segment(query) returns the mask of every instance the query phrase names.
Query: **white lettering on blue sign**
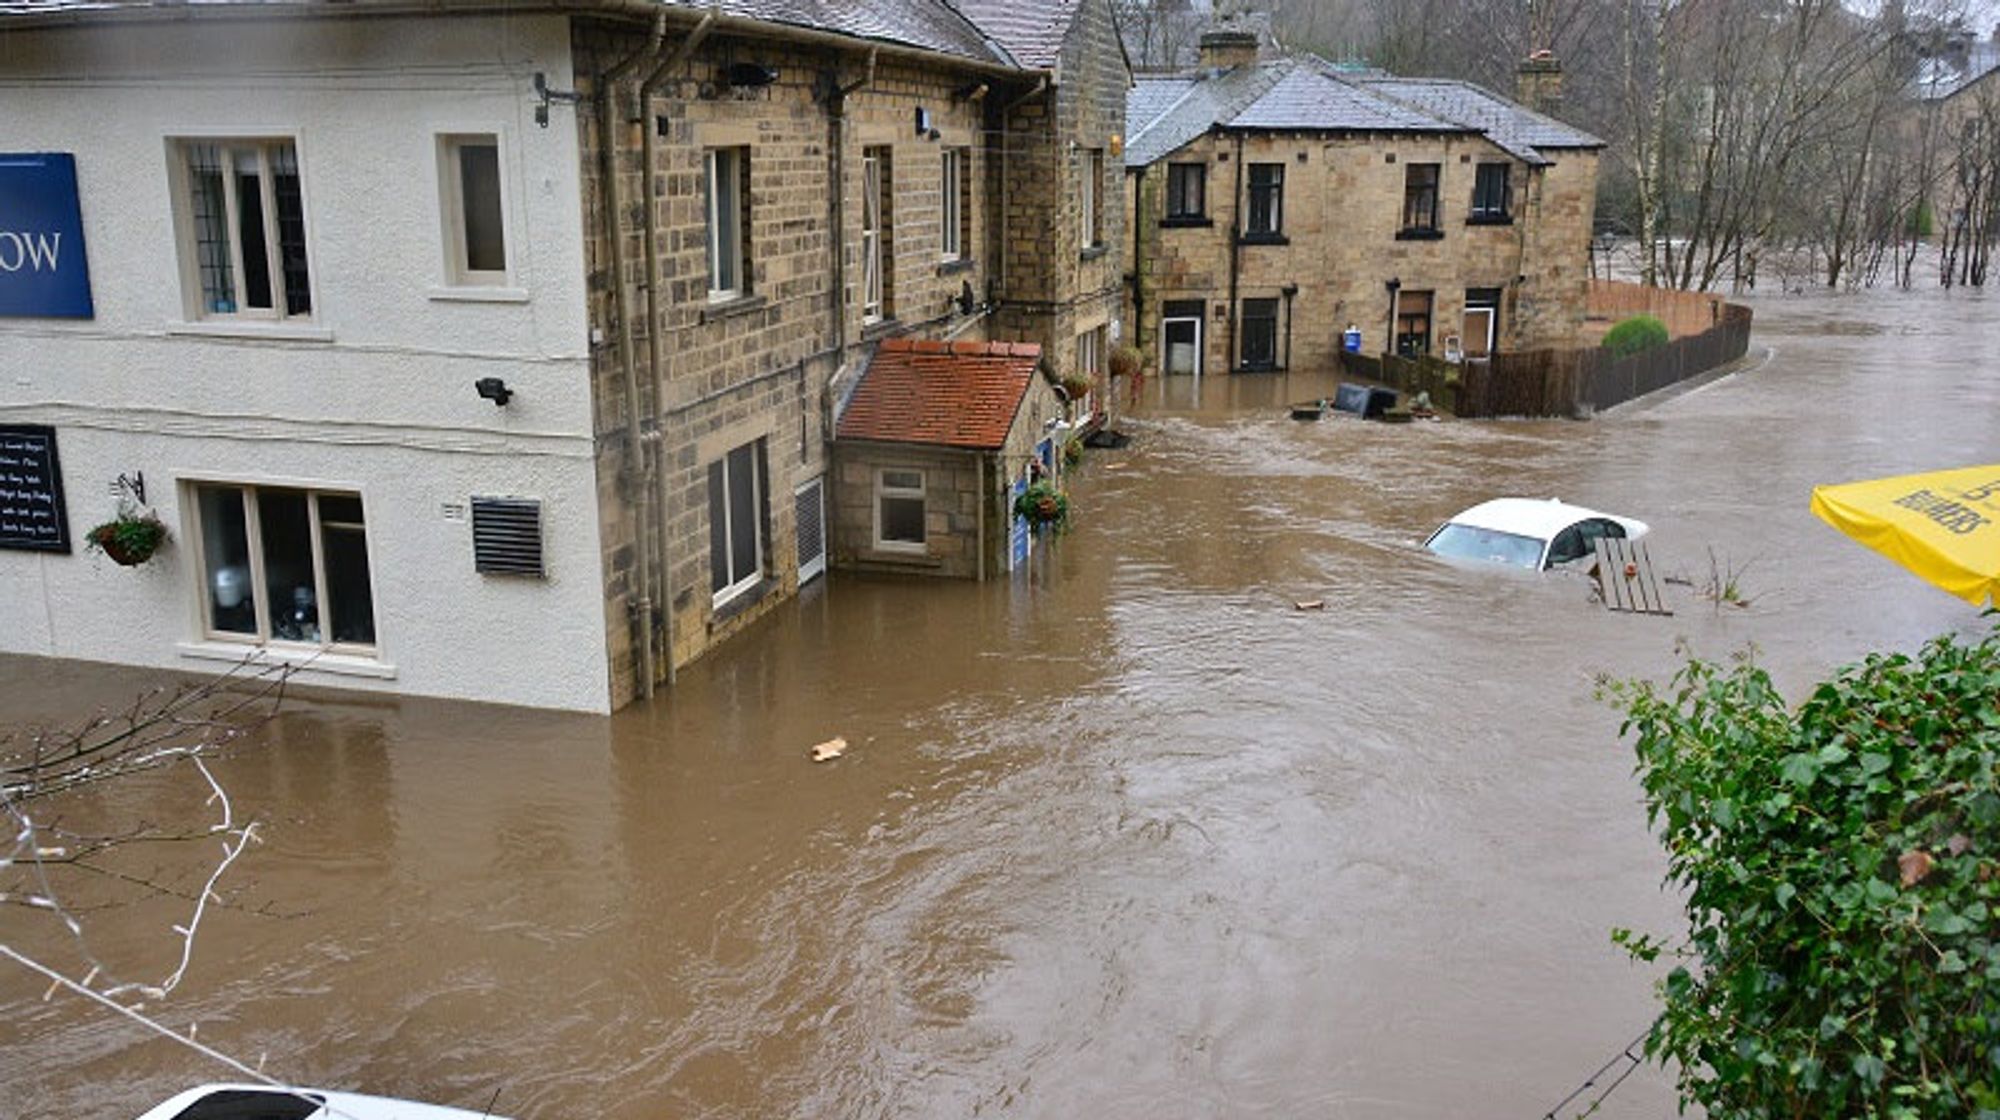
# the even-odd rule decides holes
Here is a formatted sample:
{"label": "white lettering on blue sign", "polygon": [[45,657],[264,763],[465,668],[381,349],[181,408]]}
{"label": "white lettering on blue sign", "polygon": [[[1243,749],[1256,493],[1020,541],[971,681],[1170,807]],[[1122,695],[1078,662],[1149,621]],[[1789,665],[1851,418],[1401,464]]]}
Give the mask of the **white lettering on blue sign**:
{"label": "white lettering on blue sign", "polygon": [[44,233],[24,232],[0,230],[0,272],[14,273],[22,270],[56,272],[59,268],[61,232]]}

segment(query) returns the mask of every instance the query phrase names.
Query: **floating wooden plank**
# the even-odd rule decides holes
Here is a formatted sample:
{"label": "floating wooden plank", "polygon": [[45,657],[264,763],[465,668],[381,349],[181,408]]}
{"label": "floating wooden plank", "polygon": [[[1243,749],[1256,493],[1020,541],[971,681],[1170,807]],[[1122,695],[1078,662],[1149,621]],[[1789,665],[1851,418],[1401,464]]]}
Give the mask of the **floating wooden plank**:
{"label": "floating wooden plank", "polygon": [[1607,608],[1613,611],[1668,616],[1674,613],[1666,605],[1660,582],[1653,568],[1644,542],[1621,538],[1600,538],[1596,543],[1596,571],[1600,593]]}

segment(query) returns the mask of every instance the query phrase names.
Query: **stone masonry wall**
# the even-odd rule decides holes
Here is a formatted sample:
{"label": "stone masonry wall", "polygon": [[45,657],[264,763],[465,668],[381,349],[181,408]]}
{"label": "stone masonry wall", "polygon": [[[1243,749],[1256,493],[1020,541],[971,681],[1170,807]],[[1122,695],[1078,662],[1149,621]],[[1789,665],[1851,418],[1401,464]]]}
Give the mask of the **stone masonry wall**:
{"label": "stone masonry wall", "polygon": [[[617,215],[626,274],[612,277],[596,106],[599,75],[646,42],[645,28],[579,19],[573,30],[584,203],[592,350],[592,392],[613,706],[628,702],[638,691],[641,550],[665,576],[653,630],[670,629],[672,664],[684,666],[797,591],[795,489],[825,474],[834,398],[865,356],[865,342],[883,334],[982,338],[990,329],[954,302],[968,283],[978,303],[988,294],[998,224],[994,148],[984,130],[989,99],[1017,97],[1028,88],[971,68],[880,58],[870,80],[842,99],[833,91],[869,77],[866,44],[839,51],[771,37],[711,36],[660,82],[652,104],[638,111],[635,75],[610,97],[623,211]],[[764,481],[762,584],[717,608],[711,590],[708,468],[738,446],[761,441]],[[719,147],[747,151],[747,283],[740,299],[709,299],[706,152]],[[862,322],[862,194],[864,149],[887,148],[892,221],[883,245],[892,301],[883,322]],[[619,284],[629,292],[642,441],[655,448],[664,530],[639,533],[640,502],[648,496],[626,430],[627,402],[621,359]],[[952,147],[966,151],[964,203],[970,235],[960,259],[942,260],[944,152]],[[732,89],[722,75],[732,63],[754,63],[776,72],[769,84]],[[642,130],[656,137],[655,197],[642,201]],[[658,253],[644,261],[643,220],[647,204],[654,209]],[[645,284],[655,285],[658,319],[645,318]],[[659,367],[649,365],[647,331],[659,332]],[[828,502],[829,540],[839,529],[839,503]],[[682,32],[670,31],[659,58],[677,49]],[[915,128],[920,106],[938,136]],[[1043,183],[1033,204],[1048,209],[1050,189]]]}
{"label": "stone masonry wall", "polygon": [[[1235,369],[1242,331],[1232,321],[1248,299],[1279,299],[1279,365],[1296,369],[1326,369],[1336,361],[1343,329],[1358,326],[1366,353],[1391,348],[1391,279],[1405,292],[1433,292],[1431,353],[1442,353],[1444,336],[1461,333],[1467,289],[1490,288],[1502,291],[1496,346],[1504,350],[1570,344],[1582,326],[1596,155],[1565,151],[1550,170],[1532,169],[1480,137],[1292,134],[1212,135],[1197,140],[1133,177],[1140,201],[1132,216],[1142,307],[1133,310],[1136,337],[1152,370],[1160,368],[1159,322],[1164,301],[1196,300],[1204,306],[1204,372]],[[1248,207],[1248,163],[1283,166],[1282,243],[1238,246],[1236,304],[1230,307],[1231,245],[1240,207]],[[1407,167],[1414,162],[1439,164],[1439,239],[1399,240]],[[1193,162],[1207,167],[1207,225],[1162,226],[1168,164]],[[1481,162],[1509,162],[1512,224],[1488,225],[1468,223],[1476,170]]]}
{"label": "stone masonry wall", "polygon": [[[1123,273],[1128,257],[1125,245],[1126,182],[1122,167],[1125,101],[1130,79],[1107,0],[1083,0],[1063,49],[1058,70],[1060,79],[1051,92],[1018,104],[996,126],[1006,131],[1004,238],[1005,265],[998,279],[1002,306],[992,335],[997,338],[1041,343],[1049,368],[1059,377],[1076,369],[1079,336],[1119,318]],[[1102,152],[1097,184],[1099,245],[1086,246],[1082,226],[1082,197],[1087,188],[1085,152]],[[1110,401],[1105,374],[1100,374],[1097,401]],[[1059,198],[1051,198],[1050,184],[1060,184]]]}

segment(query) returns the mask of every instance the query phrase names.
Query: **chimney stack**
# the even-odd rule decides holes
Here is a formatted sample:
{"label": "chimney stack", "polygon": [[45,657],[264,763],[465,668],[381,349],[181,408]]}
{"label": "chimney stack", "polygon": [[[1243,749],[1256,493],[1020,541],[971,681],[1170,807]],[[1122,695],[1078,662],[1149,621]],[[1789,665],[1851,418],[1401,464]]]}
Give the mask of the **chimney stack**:
{"label": "chimney stack", "polygon": [[1533,51],[1517,68],[1516,100],[1527,108],[1544,115],[1555,116],[1559,114],[1563,99],[1561,66],[1554,53],[1546,49]]}
{"label": "chimney stack", "polygon": [[1199,39],[1199,66],[1205,70],[1226,70],[1237,66],[1256,64],[1259,56],[1259,39],[1254,31],[1227,25],[1218,25],[1204,32]]}

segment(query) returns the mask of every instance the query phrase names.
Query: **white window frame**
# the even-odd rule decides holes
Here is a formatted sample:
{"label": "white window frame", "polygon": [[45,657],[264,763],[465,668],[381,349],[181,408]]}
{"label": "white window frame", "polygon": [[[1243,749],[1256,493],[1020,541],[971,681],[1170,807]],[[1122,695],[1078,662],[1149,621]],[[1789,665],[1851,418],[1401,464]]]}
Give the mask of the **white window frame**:
{"label": "white window frame", "polygon": [[1102,187],[1104,163],[1104,149],[1092,148],[1083,150],[1079,196],[1080,202],[1080,233],[1084,249],[1097,248],[1103,245],[1101,223],[1100,191]]}
{"label": "white window frame", "polygon": [[947,148],[942,151],[940,205],[941,261],[952,262],[963,259],[965,255],[963,240],[963,211],[961,207],[961,193],[969,160],[967,150],[962,148]]}
{"label": "white window frame", "polygon": [[[762,522],[770,515],[765,475],[767,468],[760,439],[749,443],[732,448],[714,462],[721,464],[723,484],[722,502],[719,511],[710,500],[709,517],[723,517],[728,554],[733,555],[738,527],[733,524],[733,504],[730,500],[732,481],[731,456],[745,447],[751,448],[749,484],[751,488],[753,522],[748,528],[754,543],[754,560],[748,572],[725,586],[713,590],[712,605],[718,609],[763,582],[767,556]],[[711,552],[711,565],[715,561]]]}
{"label": "white window frame", "polygon": [[861,250],[863,279],[862,316],[864,323],[880,322],[886,315],[884,264],[883,192],[887,188],[879,156],[866,149],[862,161],[863,193]]}
{"label": "white window frame", "polygon": [[[706,198],[706,231],[708,279],[708,300],[713,303],[738,299],[749,294],[746,216],[743,198],[749,167],[748,148],[740,146],[706,148],[704,162],[704,191]],[[718,193],[716,186],[719,169],[725,161],[733,165],[732,190]],[[725,229],[733,230],[735,237],[733,253],[725,254],[718,234]]]}
{"label": "white window frame", "polygon": [[1092,389],[1073,403],[1072,420],[1081,422],[1095,416],[1094,391],[1103,368],[1104,351],[1107,339],[1108,330],[1106,326],[1101,325],[1080,333],[1077,337],[1077,368],[1079,374],[1090,382]]}
{"label": "white window frame", "polygon": [[[308,324],[314,322],[320,303],[316,288],[319,271],[313,265],[311,204],[305,181],[305,162],[297,134],[277,131],[253,134],[185,132],[166,137],[185,316],[190,321]],[[199,219],[195,212],[194,181],[190,162],[197,147],[215,147],[221,156],[224,212],[221,217],[228,239],[232,310],[218,310],[209,302],[202,278]],[[243,246],[239,230],[240,198],[234,172],[238,155],[248,148],[258,163],[260,209],[264,218],[265,268],[269,278],[271,305],[268,309],[247,307]],[[271,170],[273,153],[289,148],[299,181],[299,202],[302,225],[301,246],[307,264],[306,312],[288,313],[288,292],[283,266],[275,178]]]}
{"label": "white window frame", "polygon": [[[879,467],[874,473],[873,529],[874,547],[879,551],[924,554],[928,548],[928,530],[927,475],[923,469],[904,467]],[[908,501],[915,499],[923,513],[919,523],[923,539],[912,541],[886,539],[883,534],[883,503],[885,499]],[[916,487],[891,486],[887,477],[892,474],[916,475]]]}
{"label": "white window frame", "polygon": [[[193,544],[194,599],[199,632],[204,640],[252,648],[283,650],[320,650],[333,654],[368,659],[378,658],[382,647],[380,600],[375,577],[377,555],[365,495],[359,488],[202,478],[184,480],[181,495],[188,519],[186,536]],[[315,599],[322,636],[331,632],[325,553],[325,525],[321,518],[318,499],[322,496],[351,497],[362,504],[363,521],[357,526],[334,522],[335,528],[359,528],[368,560],[371,631],[376,635],[373,643],[337,642],[326,636],[316,642],[274,637],[257,492],[264,490],[303,492],[309,520]],[[256,627],[255,634],[214,628],[210,607],[211,577],[207,540],[201,520],[199,493],[203,490],[235,490],[243,506],[243,517],[250,570],[248,595],[252,602]]]}
{"label": "white window frame", "polygon": [[[507,181],[507,150],[498,132],[465,132],[438,133],[437,140],[441,218],[444,252],[444,284],[448,287],[500,288],[509,287],[514,261],[510,193]],[[468,147],[490,147],[494,150],[495,188],[500,201],[499,230],[502,265],[498,270],[472,268],[468,261],[467,229],[462,154]]]}

